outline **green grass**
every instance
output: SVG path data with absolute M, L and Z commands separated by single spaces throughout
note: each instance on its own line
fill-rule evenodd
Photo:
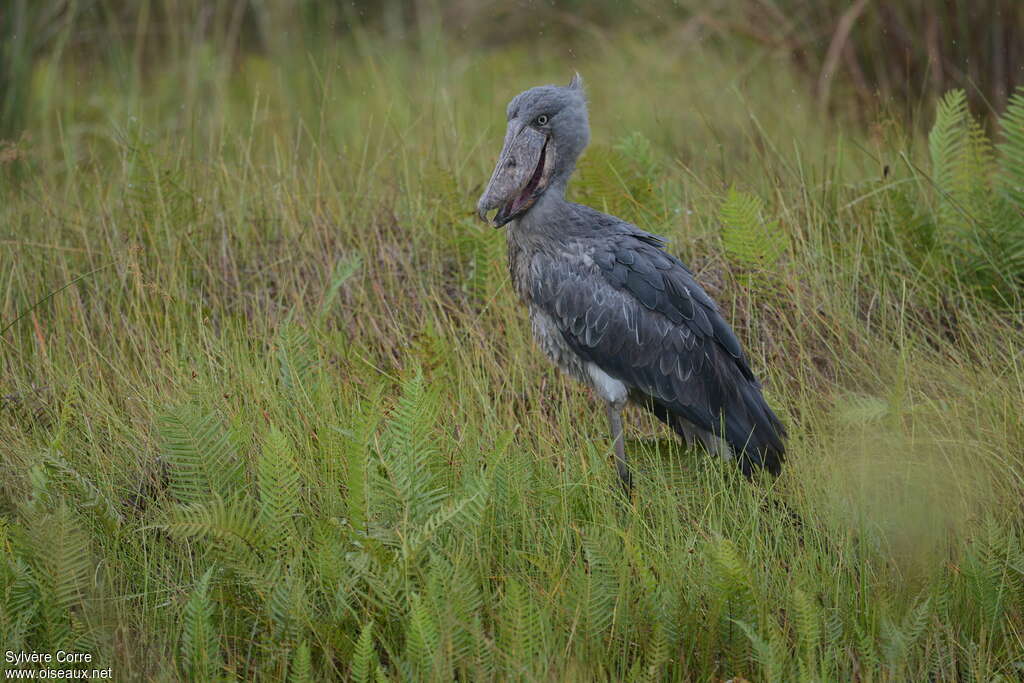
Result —
M 361 680 L 930 680 L 1014 680 L 1024 668 L 1023 375 L 1019 296 L 987 304 L 941 232 L 951 199 L 933 185 L 926 139 L 884 119 L 865 132 L 840 119 L 824 119 L 785 59 L 621 36 L 615 50 L 581 49 L 571 64 L 557 46 L 465 53 L 426 32 L 413 47 L 357 34 L 349 42 L 233 59 L 202 43 L 142 74 L 122 63 L 41 62 L 32 77 L 30 130 L 5 162 L 0 217 L 0 640 L 8 650 L 87 650 L 119 680 Z M 473 220 L 473 204 L 499 147 L 506 99 L 531 84 L 566 81 L 576 67 L 588 81 L 595 143 L 582 162 L 575 195 L 664 235 L 724 308 L 791 433 L 789 460 L 781 479 L 749 484 L 727 465 L 681 447 L 652 419 L 631 411 L 627 449 L 638 473 L 635 501 L 619 496 L 602 412 L 584 391 L 552 369 L 535 348 L 504 268 L 504 236 Z

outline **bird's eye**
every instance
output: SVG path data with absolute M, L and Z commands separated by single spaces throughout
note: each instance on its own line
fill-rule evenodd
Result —
M 547 124 L 549 119 L 547 115 L 542 114 L 537 117 L 534 122 L 538 126 L 543 126 Z

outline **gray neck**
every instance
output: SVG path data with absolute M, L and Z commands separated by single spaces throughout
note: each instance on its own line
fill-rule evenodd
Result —
M 536 232 L 552 234 L 560 234 L 559 226 L 564 226 L 569 222 L 565 220 L 566 215 L 570 210 L 571 204 L 564 198 L 567 177 L 558 183 L 552 182 L 544 193 L 530 209 L 518 220 L 516 228 L 528 232 Z
M 555 169 L 548 187 L 544 196 L 551 194 L 558 194 L 564 201 L 564 197 L 568 183 L 575 169 L 575 160 L 567 162 L 565 165 Z

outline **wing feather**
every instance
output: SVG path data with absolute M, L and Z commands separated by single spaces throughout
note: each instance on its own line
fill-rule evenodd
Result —
M 718 308 L 681 262 L 660 249 L 660 243 L 630 234 L 617 234 L 588 247 L 581 239 L 581 257 L 536 253 L 532 271 L 543 275 L 534 280 L 530 298 L 552 318 L 570 347 L 585 359 L 628 385 L 634 394 L 651 399 L 654 411 L 681 417 L 697 426 L 725 438 L 737 453 L 744 452 L 749 461 L 777 472 L 782 459 L 784 429 L 765 402 L 735 335 L 720 314 Z

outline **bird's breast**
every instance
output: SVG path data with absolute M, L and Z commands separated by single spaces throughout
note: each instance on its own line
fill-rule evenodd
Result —
M 569 346 L 555 320 L 543 309 L 531 304 L 529 308 L 532 333 L 536 342 L 545 355 L 558 367 L 576 379 L 588 385 L 592 384 L 591 379 L 587 372 L 586 365 L 583 359 Z
M 515 226 L 508 233 L 508 256 L 510 276 L 515 290 L 528 309 L 533 337 L 544 354 L 558 367 L 576 379 L 593 387 L 593 381 L 586 367 L 586 362 L 570 347 L 556 321 L 532 296 L 535 286 L 544 284 L 545 273 L 542 268 L 538 269 L 534 261 L 538 253 L 550 253 L 555 250 L 554 246 L 539 239 L 535 236 L 522 234 Z
M 508 247 L 508 266 L 513 287 L 523 302 L 529 304 L 532 279 L 530 264 L 534 251 L 530 244 L 523 237 L 517 229 L 518 226 L 514 225 L 507 231 Z

